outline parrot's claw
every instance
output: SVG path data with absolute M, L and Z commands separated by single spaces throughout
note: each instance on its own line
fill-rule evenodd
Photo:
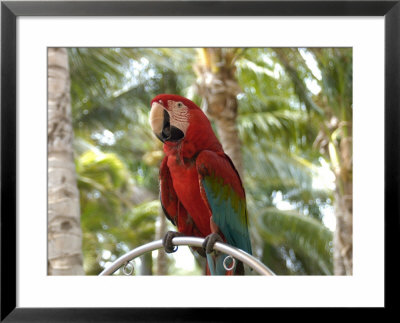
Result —
M 173 231 L 168 231 L 165 235 L 163 239 L 162 238 L 162 243 L 166 253 L 172 253 L 176 251 L 177 250 L 177 246 L 176 246 L 172 243 L 172 239 L 179 236 L 183 236 L 183 234 L 179 232 Z
M 214 246 L 216 242 L 223 242 L 222 238 L 221 237 L 218 233 L 212 233 L 206 237 L 202 245 L 203 248 L 208 255 L 214 251 Z

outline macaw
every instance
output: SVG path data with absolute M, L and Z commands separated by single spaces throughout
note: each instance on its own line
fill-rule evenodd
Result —
M 188 99 L 177 95 L 167 94 L 160 94 L 151 101 L 151 107 L 149 119 L 151 127 L 157 138 L 164 143 L 163 148 L 165 155 L 161 163 L 159 175 L 161 205 L 166 216 L 177 228 L 179 232 L 169 231 L 162 240 L 166 252 L 174 252 L 172 241 L 173 237 L 183 235 L 201 237 L 205 238 L 202 250 L 197 249 L 198 253 L 206 256 L 207 260 L 206 273 L 214 275 L 237 275 L 244 274 L 243 264 L 239 261 L 233 270 L 226 271 L 222 263 L 226 255 L 212 251 L 216 241 L 222 241 L 243 250 L 248 253 L 252 253 L 248 227 L 248 222 L 245 193 L 240 177 L 231 159 L 225 154 L 221 144 L 214 133 L 210 122 L 207 117 L 197 105 Z

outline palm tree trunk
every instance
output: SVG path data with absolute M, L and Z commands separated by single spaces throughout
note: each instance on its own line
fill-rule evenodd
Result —
M 340 165 L 339 172 L 336 172 L 335 210 L 336 220 L 336 228 L 334 238 L 334 275 L 352 275 L 353 259 L 353 241 L 352 243 L 353 235 L 352 233 L 353 229 L 353 216 L 352 203 L 353 199 L 352 194 L 353 189 L 352 180 L 352 137 L 350 136 L 342 138 L 339 148 Z
M 80 225 L 80 207 L 72 145 L 73 139 L 73 132 L 71 116 L 70 95 L 70 86 L 69 69 L 67 52 L 65 48 L 48 48 L 48 55 L 48 275 L 84 275 L 82 256 L 82 233 Z
M 336 117 L 339 122 L 341 133 L 340 143 L 337 139 L 332 139 L 332 135 L 338 126 L 332 126 L 331 121 L 326 119 L 328 115 L 335 115 L 335 112 L 328 105 L 321 107 L 314 102 L 303 80 L 301 80 L 286 54 L 287 49 L 274 49 L 280 61 L 288 73 L 296 87 L 297 93 L 310 109 L 315 111 L 319 115 L 327 114 L 320 121 L 320 127 L 326 131 L 321 131 L 320 136 L 325 139 L 319 141 L 328 143 L 332 149 L 330 149 L 328 155 L 333 173 L 334 171 L 336 184 L 334 205 L 336 221 L 336 227 L 333 240 L 334 250 L 333 254 L 334 270 L 334 275 L 352 275 L 352 241 L 353 237 L 352 232 L 352 130 L 351 116 L 347 116 L 346 111 L 351 111 L 347 106 L 341 106 L 341 113 L 336 112 Z M 312 52 L 317 53 L 321 51 L 316 49 Z M 340 102 L 340 97 L 336 99 Z M 316 58 L 318 61 L 318 54 Z
M 215 121 L 218 135 L 225 152 L 232 160 L 235 166 L 242 178 L 243 168 L 243 163 L 241 149 L 241 144 L 238 133 L 236 122 L 238 111 L 238 104 L 236 96 L 241 91 L 235 76 L 236 69 L 234 63 L 238 49 L 218 48 L 202 48 L 200 51 L 200 59 L 198 65 L 195 66 L 195 70 L 198 76 L 197 88 L 199 93 L 203 98 L 202 107 L 210 118 Z

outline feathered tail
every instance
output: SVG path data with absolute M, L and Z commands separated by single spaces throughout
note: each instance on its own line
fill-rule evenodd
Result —
M 239 261 L 235 260 L 235 264 L 231 270 L 226 270 L 223 263 L 225 259 L 228 255 L 220 253 L 219 252 L 216 256 L 214 252 L 213 254 L 206 254 L 206 275 L 222 275 L 226 276 L 235 275 L 244 275 L 244 270 L 243 263 Z M 232 260 L 225 261 L 227 266 L 229 269 L 232 265 Z

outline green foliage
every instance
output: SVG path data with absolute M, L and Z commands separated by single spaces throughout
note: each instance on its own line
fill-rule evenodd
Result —
M 88 274 L 98 274 L 100 267 L 107 259 L 103 259 L 105 251 L 109 251 L 114 259 L 140 243 L 153 240 L 154 232 L 154 224 L 158 211 L 159 204 L 157 200 L 134 206 L 131 200 L 133 181 L 127 168 L 119 157 L 113 153 L 103 153 L 96 148 L 83 152 L 76 160 L 76 167 L 78 175 L 78 187 L 80 191 L 81 217 L 81 223 L 84 234 L 83 241 L 83 247 L 85 258 L 85 269 Z M 141 228 L 135 231 L 134 228 Z
M 267 246 L 263 251 L 262 257 L 266 263 L 268 263 L 273 271 L 277 271 L 283 274 L 331 275 L 333 273 L 332 256 L 332 232 L 325 227 L 319 222 L 307 216 L 304 216 L 292 211 L 284 211 L 273 208 L 265 208 L 257 219 L 257 233 L 261 236 L 262 240 Z M 286 269 L 282 273 L 282 261 L 287 263 Z M 276 260 L 280 258 L 281 264 Z
M 239 97 L 239 113 L 238 124 L 240 135 L 243 145 L 243 152 L 246 174 L 245 180 L 251 212 L 257 214 L 260 208 L 273 205 L 273 193 L 279 191 L 283 193 L 284 197 L 302 211 L 306 210 L 316 218 L 321 219 L 321 214 L 313 202 L 317 196 L 325 203 L 331 195 L 323 190 L 317 193 L 313 187 L 313 181 L 318 171 L 320 153 L 314 149 L 313 143 L 318 132 L 318 124 L 311 122 L 311 115 L 298 97 L 295 86 L 292 82 L 290 76 L 286 74 L 283 66 L 278 62 L 275 51 L 271 49 L 258 48 L 246 49 L 242 59 L 237 61 L 237 78 L 244 92 Z M 303 68 L 303 78 L 309 77 L 310 70 Z M 262 182 L 259 178 L 267 178 Z
M 278 274 L 332 274 L 331 232 L 323 225 L 323 209 L 331 206 L 333 199 L 331 188 L 316 189 L 314 183 L 322 160 L 330 161 L 317 138 L 321 131 L 329 132 L 325 121 L 334 116 L 343 120 L 351 120 L 351 79 L 352 49 L 289 49 L 248 48 L 233 51 L 231 59 L 235 62 L 237 79 L 243 91 L 237 96 L 239 107 L 238 126 L 244 162 L 244 179 L 254 246 L 263 261 Z M 201 102 L 195 93 L 196 76 L 193 69 L 198 58 L 194 48 L 69 48 L 71 89 L 76 161 L 81 202 L 85 270 L 87 274 L 98 274 L 106 264 L 131 249 L 154 239 L 156 222 L 159 213 L 158 190 L 158 167 L 163 155 L 162 146 L 152 133 L 148 124 L 149 102 L 156 95 L 162 93 L 176 93 Z M 278 192 L 294 211 L 282 211 L 275 208 Z
M 158 166 L 162 156 L 162 146 L 154 137 L 148 125 L 149 101 L 158 93 L 179 93 L 186 95 L 185 91 L 191 91 L 187 84 L 193 84 L 194 73 L 184 73 L 183 78 L 175 72 L 179 65 L 191 70 L 188 61 L 193 59 L 193 49 L 174 50 L 174 58 L 169 53 L 170 49 L 95 48 L 69 48 L 69 55 L 71 78 L 71 89 L 76 162 L 81 200 L 81 205 L 85 270 L 87 274 L 98 274 L 108 261 L 112 261 L 130 249 L 150 241 L 154 240 L 156 219 L 159 213 L 158 188 Z

